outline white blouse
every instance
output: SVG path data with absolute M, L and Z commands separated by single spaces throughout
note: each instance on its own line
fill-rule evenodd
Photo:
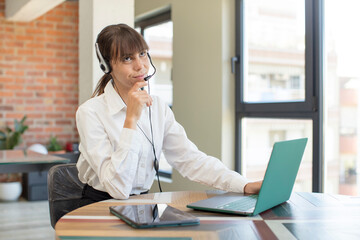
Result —
M 130 194 L 139 194 L 150 189 L 156 173 L 154 167 L 154 155 L 151 143 L 147 138 L 151 139 L 151 133 L 149 119 L 149 108 L 144 108 L 136 130 L 123 127 L 126 115 L 126 106 L 113 87 L 111 80 L 104 89 L 104 94 L 90 99 L 79 107 L 76 114 L 76 121 L 80 139 L 79 149 L 81 153 L 77 165 L 80 180 L 98 190 L 107 192 L 116 199 L 127 199 Z M 170 108 L 156 96 L 152 96 L 153 100 L 151 108 L 151 114 L 154 142 L 157 157 L 159 161 L 162 150 L 168 163 L 182 175 L 193 181 L 205 184 L 221 190 L 232 192 L 243 192 L 244 187 L 248 182 L 246 178 L 228 168 L 218 159 L 207 155 L 202 152 L 187 138 L 184 128 L 175 120 L 174 115 Z

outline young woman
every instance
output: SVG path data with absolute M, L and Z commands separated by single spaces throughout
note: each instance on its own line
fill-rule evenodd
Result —
M 228 169 L 221 161 L 202 152 L 188 139 L 182 126 L 175 120 L 174 115 L 170 108 L 156 96 L 151 96 L 142 88 L 147 86 L 148 72 L 151 58 L 148 54 L 148 46 L 140 34 L 130 27 L 124 24 L 106 26 L 97 37 L 95 46 L 100 65 L 105 74 L 100 80 L 93 95 L 93 97 L 80 106 L 76 115 L 77 126 L 80 137 L 80 150 L 81 154 L 77 164 L 80 180 L 86 184 L 83 193 L 83 197 L 97 201 L 113 198 L 120 199 L 127 199 L 129 195 L 147 193 L 152 184 L 158 168 L 158 160 L 162 151 L 166 159 L 172 167 L 191 180 L 211 186 L 215 188 L 231 192 L 258 193 L 262 182 L 255 182 L 249 183 L 246 178 L 235 172 Z

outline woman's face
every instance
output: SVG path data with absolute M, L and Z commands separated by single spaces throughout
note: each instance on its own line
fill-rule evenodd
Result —
M 112 61 L 111 66 L 112 64 L 112 75 L 114 79 L 122 88 L 129 89 L 137 82 L 144 81 L 144 79 L 147 75 L 149 68 L 149 62 L 146 49 L 142 51 L 138 52 L 128 55 L 117 61 Z

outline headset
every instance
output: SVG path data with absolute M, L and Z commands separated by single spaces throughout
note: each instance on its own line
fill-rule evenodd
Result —
M 98 43 L 95 43 L 95 48 L 97 56 L 99 60 L 99 64 L 102 71 L 106 74 L 112 73 L 111 72 L 112 70 L 111 65 L 110 65 L 108 60 L 104 59 L 101 53 L 99 48 Z
M 151 109 L 149 105 L 149 118 L 151 134 L 151 140 L 150 140 L 142 129 L 137 123 L 137 125 L 152 146 L 154 155 L 154 169 L 155 169 L 158 181 L 158 184 L 160 192 L 162 192 L 162 189 L 160 184 L 159 175 L 159 162 L 157 159 L 156 154 L 153 137 L 153 130 L 152 126 Z M 103 57 L 100 51 L 98 43 L 95 43 L 95 48 L 97 56 L 99 60 L 99 64 L 102 71 L 106 74 L 110 74 L 112 70 L 111 66 L 109 62 L 109 61 L 104 58 Z M 154 76 L 156 72 L 156 68 L 153 63 L 149 53 L 147 53 L 151 66 L 154 68 L 154 72 L 150 75 L 146 76 L 143 81 L 148 81 L 150 78 Z M 150 96 L 150 84 L 148 84 L 148 92 Z

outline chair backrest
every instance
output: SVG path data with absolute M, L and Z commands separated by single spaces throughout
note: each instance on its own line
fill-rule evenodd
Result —
M 78 178 L 78 171 L 75 163 L 68 164 L 62 164 L 54 166 L 49 170 L 48 175 L 48 194 L 50 215 L 51 223 L 52 227 L 55 227 L 56 222 L 65 214 L 90 203 L 92 203 L 87 200 L 82 200 L 82 192 L 84 185 Z
M 78 152 L 65 152 L 67 153 L 57 154 L 51 154 L 53 155 L 65 158 L 70 160 L 69 164 L 70 163 L 77 163 L 78 159 L 80 155 L 80 153 Z

